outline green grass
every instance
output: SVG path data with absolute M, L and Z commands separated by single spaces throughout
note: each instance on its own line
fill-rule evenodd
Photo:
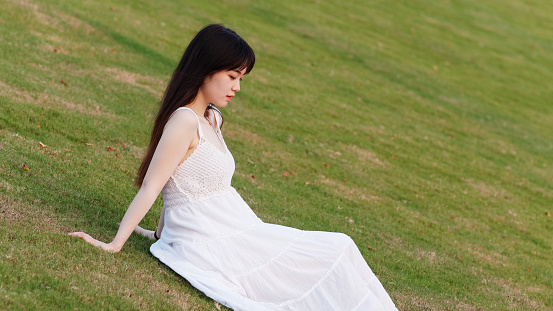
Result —
M 256 67 L 242 84 L 242 91 L 224 111 L 225 123 L 223 133 L 237 163 L 233 184 L 263 220 L 308 230 L 338 231 L 350 234 L 400 310 L 548 310 L 553 308 L 553 270 L 551 266 L 553 242 L 553 147 L 552 30 L 548 22 L 553 11 L 546 0 L 432 1 L 219 1 L 201 4 L 197 1 L 30 1 L 2 0 L 0 22 L 0 309 L 82 309 L 213 310 L 217 305 L 149 254 L 149 240 L 132 235 L 120 254 L 107 254 L 65 234 L 81 229 L 107 242 L 115 236 L 118 223 L 137 190 L 131 185 L 146 144 L 161 93 L 185 46 L 203 25 L 219 21 L 235 29 L 252 44 L 257 56 Z M 154 229 L 162 203 L 159 199 L 141 224 Z

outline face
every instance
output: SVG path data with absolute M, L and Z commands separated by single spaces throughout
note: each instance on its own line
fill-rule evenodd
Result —
M 203 85 L 200 87 L 200 91 L 207 101 L 219 107 L 225 107 L 240 89 L 240 82 L 245 74 L 246 68 L 241 71 L 236 70 L 226 70 L 220 71 L 206 78 Z

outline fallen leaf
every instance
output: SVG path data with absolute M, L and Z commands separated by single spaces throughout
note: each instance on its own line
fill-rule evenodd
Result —
M 368 246 L 368 248 L 369 250 L 374 251 L 374 249 L 370 246 Z
M 290 174 L 294 176 L 296 175 L 296 173 L 292 171 L 290 171 Z
M 343 179 L 343 182 L 346 183 L 347 183 L 346 179 Z
M 43 148 L 47 148 L 47 145 L 46 145 L 39 141 L 38 144 Z
M 328 165 L 325 161 L 323 164 L 326 168 Z
M 60 82 L 61 83 L 66 86 L 68 86 L 68 85 L 62 78 Z
M 94 144 L 90 143 L 86 143 L 87 146 L 92 146 Z
M 64 149 L 65 151 L 70 152 L 72 150 L 65 148 Z
M 26 165 L 25 163 L 22 163 L 21 169 L 28 171 L 29 171 L 29 169 Z
M 256 179 L 254 175 L 251 175 L 251 178 L 254 182 Z
M 41 128 L 41 125 L 40 124 L 36 124 L 36 125 L 37 128 Z
M 310 185 L 312 183 L 309 181 L 304 183 L 307 185 Z
M 547 217 L 551 217 L 551 214 L 549 212 L 545 212 L 545 214 Z
M 107 146 L 107 151 L 112 151 L 116 150 L 116 149 L 110 146 Z
M 58 51 L 57 47 L 56 49 L 55 47 L 53 50 L 54 53 L 57 53 Z
M 118 158 L 119 158 L 119 155 L 116 153 L 115 152 L 115 157 Z
M 527 270 L 530 271 L 531 270 L 530 267 L 527 267 Z
M 459 254 L 457 257 L 457 259 L 460 259 L 461 258 Z
M 355 223 L 353 219 L 349 218 L 348 221 L 349 223 L 354 224 Z
M 288 172 L 284 171 L 283 174 L 283 176 L 287 177 L 288 176 Z
M 112 51 L 114 53 L 116 53 L 116 49 L 114 47 Z

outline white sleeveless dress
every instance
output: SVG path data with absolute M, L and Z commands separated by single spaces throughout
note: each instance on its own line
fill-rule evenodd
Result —
M 165 224 L 159 240 L 150 247 L 151 253 L 209 297 L 234 310 L 299 310 L 303 311 L 340 310 L 397 310 L 389 296 L 369 267 L 351 238 L 341 233 L 306 231 L 278 225 L 265 223 L 259 219 L 230 184 L 235 168 L 234 160 L 217 128 L 218 134 L 225 148 L 224 153 L 204 138 L 198 118 L 199 145 L 187 159 L 177 167 L 162 191 L 165 210 Z

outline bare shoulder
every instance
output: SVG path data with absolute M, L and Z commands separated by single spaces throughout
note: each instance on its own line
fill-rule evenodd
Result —
M 198 125 L 198 120 L 194 112 L 188 109 L 179 109 L 174 112 L 166 124 L 165 129 L 170 131 L 175 130 L 180 131 L 185 130 L 185 131 L 197 129 Z

